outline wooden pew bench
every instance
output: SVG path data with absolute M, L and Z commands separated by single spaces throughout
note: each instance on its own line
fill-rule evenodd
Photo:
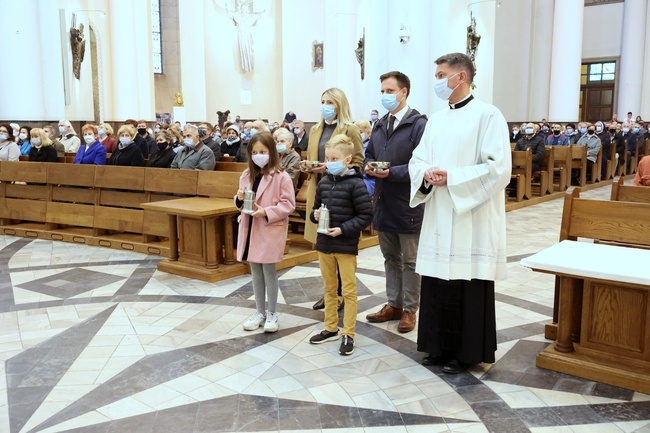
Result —
M 511 180 L 513 181 L 514 187 L 509 188 L 508 194 L 511 195 L 512 188 L 514 188 L 515 201 L 520 202 L 525 198 L 530 199 L 532 196 L 532 151 L 530 147 L 524 151 L 511 150 L 512 164 L 512 169 Z

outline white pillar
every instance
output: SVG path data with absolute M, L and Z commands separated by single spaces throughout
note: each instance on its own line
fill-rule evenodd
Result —
M 528 60 L 530 65 L 530 74 L 528 90 L 528 111 L 526 119 L 538 121 L 549 116 L 550 71 L 551 67 L 552 46 L 554 22 L 554 10 L 555 0 L 533 0 L 533 15 L 531 19 L 531 46 Z M 582 51 L 581 45 L 572 55 L 574 56 Z
M 195 122 L 207 119 L 207 107 L 205 91 L 206 87 L 205 36 L 205 29 L 203 16 L 206 5 L 212 8 L 211 4 L 201 1 L 179 2 L 180 65 L 182 93 L 188 121 Z
M 50 65 L 43 72 L 43 81 L 31 83 L 27 86 L 21 86 L 24 91 L 28 86 L 36 93 L 41 94 L 42 104 L 38 108 L 38 104 L 32 104 L 32 109 L 41 108 L 42 113 L 33 112 L 35 116 L 41 114 L 41 119 L 57 121 L 63 118 L 65 113 L 63 82 L 63 73 L 61 65 L 61 41 L 58 23 L 59 8 L 57 2 L 39 2 L 36 12 L 38 16 L 39 25 L 31 30 L 39 32 L 40 58 L 43 65 Z M 37 54 L 32 51 L 30 58 L 35 59 Z
M 554 12 L 552 54 L 550 58 L 551 67 L 548 121 L 579 121 L 580 76 L 581 70 L 581 58 L 583 27 L 583 16 L 584 0 L 565 0 L 556 2 Z
M 623 18 L 621 56 L 619 67 L 618 99 L 617 110 L 619 119 L 625 119 L 630 110 L 636 118 L 641 108 L 641 102 L 643 93 L 640 85 L 644 77 L 648 75 L 647 70 L 644 71 L 644 56 L 640 48 L 644 47 L 644 38 L 646 30 L 647 0 L 626 0 L 624 4 L 624 14 Z
M 650 25 L 646 25 L 644 47 L 645 45 L 644 54 L 644 71 L 650 70 Z M 642 105 L 639 114 L 644 118 L 650 118 L 650 98 L 646 97 L 641 99 Z M 642 88 L 641 95 L 650 95 L 650 79 L 646 73 L 643 77 Z M 650 7 L 647 8 L 646 23 L 650 20 Z
M 385 112 L 381 104 L 380 84 L 379 79 L 380 75 L 388 71 L 388 57 L 389 33 L 388 31 L 390 23 L 388 11 L 388 0 L 371 0 L 373 1 L 363 2 L 365 8 L 359 13 L 366 16 L 362 20 L 366 29 L 364 94 L 360 106 L 360 119 L 369 119 L 371 109 L 376 109 L 381 113 Z
M 496 0 L 492 1 L 484 1 L 468 0 L 468 7 L 476 21 L 476 31 L 481 37 L 475 61 L 477 71 L 474 81 L 476 88 L 473 94 L 486 103 L 492 103 L 494 94 L 494 68 L 496 17 Z

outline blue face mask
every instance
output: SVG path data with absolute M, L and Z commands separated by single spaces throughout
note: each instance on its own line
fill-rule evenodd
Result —
M 329 121 L 333 120 L 336 116 L 335 109 L 333 105 L 329 105 L 323 104 L 321 106 L 321 112 L 322 116 L 325 120 Z
M 278 144 L 276 147 L 277 150 L 279 154 L 283 154 L 286 153 L 287 149 L 287 146 L 283 144 L 281 145 Z
M 571 135 L 573 133 L 573 129 L 571 128 L 567 128 L 566 130 L 566 134 L 569 135 Z
M 640 128 L 635 127 L 634 129 L 633 127 L 633 132 L 636 133 L 638 133 L 640 129 Z
M 581 134 L 585 134 L 587 132 L 587 128 L 583 127 L 581 127 L 580 126 L 579 131 Z
M 366 137 L 365 133 L 361 133 L 361 138 L 362 142 L 365 142 L 366 141 Z
M 327 162 L 326 165 L 327 171 L 331 174 L 336 176 L 337 175 L 341 174 L 346 167 L 346 166 L 343 161 L 335 161 L 333 162 Z
M 193 140 L 192 138 L 185 138 L 184 141 L 184 143 L 188 148 L 193 149 L 196 145 Z
M 251 128 L 250 131 L 250 137 L 251 137 L 257 133 L 258 133 L 258 130 L 255 128 Z
M 370 118 L 371 118 L 372 121 L 376 121 L 378 117 L 376 114 L 371 114 Z
M 534 133 L 534 129 L 532 128 L 526 128 L 525 131 L 526 134 L 529 135 L 533 134 Z
M 391 111 L 395 110 L 399 105 L 402 101 L 397 101 L 397 94 L 388 94 L 384 93 L 382 96 L 382 100 L 381 101 L 382 105 L 386 110 Z

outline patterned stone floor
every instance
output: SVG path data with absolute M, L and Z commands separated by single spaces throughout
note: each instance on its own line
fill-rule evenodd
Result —
M 497 284 L 498 353 L 495 365 L 480 365 L 466 373 L 448 377 L 437 367 L 422 367 L 415 343 L 416 332 L 397 334 L 395 322 L 368 325 L 363 317 L 385 303 L 383 261 L 378 247 L 362 251 L 359 258 L 359 310 L 355 354 L 344 358 L 338 355 L 338 342 L 316 346 L 308 344 L 308 337 L 321 329 L 322 313 L 309 308 L 320 297 L 322 283 L 316 262 L 282 271 L 279 304 L 281 331 L 275 334 L 242 331 L 242 323 L 255 310 L 249 275 L 214 284 L 179 277 L 156 271 L 157 258 L 140 254 L 40 240 L 0 237 L 0 358 L 0 432 L 168 433 L 237 431 L 382 432 L 634 432 L 650 432 L 650 396 L 537 368 L 534 356 L 550 343 L 543 338 L 543 325 L 552 314 L 553 278 L 521 267 L 519 260 L 558 241 L 562 201 L 557 200 L 508 213 L 509 278 Z M 609 186 L 583 194 L 587 197 L 608 199 Z

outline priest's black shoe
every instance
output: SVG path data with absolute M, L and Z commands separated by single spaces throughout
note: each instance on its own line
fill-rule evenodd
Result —
M 429 355 L 429 356 L 424 357 L 421 362 L 421 364 L 425 366 L 429 366 L 440 365 L 444 363 L 444 359 L 440 356 L 433 356 Z
M 463 371 L 464 369 L 460 362 L 454 359 L 445 363 L 442 369 L 443 372 L 449 374 L 457 374 Z

